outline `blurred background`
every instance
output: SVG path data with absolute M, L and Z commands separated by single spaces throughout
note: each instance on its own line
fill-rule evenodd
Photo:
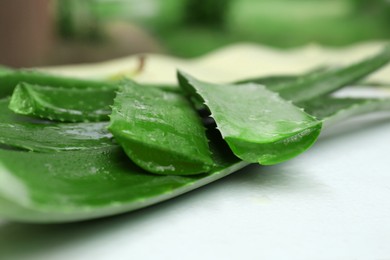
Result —
M 0 0 L 0 64 L 13 67 L 27 67 L 86 62 L 95 62 L 143 52 L 164 53 L 181 57 L 196 57 L 223 46 L 239 42 L 252 42 L 282 48 L 289 48 L 312 43 L 316 43 L 331 46 L 341 46 L 369 40 L 388 40 L 390 36 L 390 0 L 206 0 L 82 0 Z

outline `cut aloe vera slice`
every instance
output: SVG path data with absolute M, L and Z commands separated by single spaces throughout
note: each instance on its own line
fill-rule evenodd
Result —
M 161 174 L 195 174 L 207 172 L 213 165 L 204 128 L 200 118 L 187 100 L 182 95 L 172 92 L 168 92 L 157 88 L 143 87 L 133 82 L 129 82 L 122 87 L 115 100 L 109 129 L 113 134 L 118 143 L 122 146 L 126 153 L 137 165 L 150 172 Z
M 200 81 L 184 73 L 179 73 L 178 75 L 181 86 L 191 94 L 195 93 L 203 99 L 217 125 L 217 127 L 225 140 L 236 156 L 245 161 L 252 162 L 257 162 L 264 165 L 279 163 L 294 157 L 301 153 L 311 146 L 319 135 L 321 128 L 321 122 L 304 112 L 299 108 L 281 98 L 275 93 L 268 90 L 263 85 L 251 84 L 244 84 L 239 86 L 231 84 L 213 84 Z

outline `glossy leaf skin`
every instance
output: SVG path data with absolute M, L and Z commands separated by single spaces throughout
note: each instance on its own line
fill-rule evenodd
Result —
M 299 108 L 281 98 L 275 93 L 268 90 L 263 85 L 251 84 L 236 85 L 230 84 L 219 85 L 203 82 L 183 73 L 179 73 L 178 75 L 181 86 L 185 89 L 190 89 L 191 93 L 196 92 L 204 101 L 206 106 L 210 109 L 211 115 L 214 119 L 220 132 L 225 140 L 236 156 L 247 162 L 257 162 L 264 165 L 269 165 L 282 162 L 298 155 L 311 146 L 317 138 L 321 129 L 321 122 L 304 112 Z
M 73 122 L 102 121 L 108 121 L 111 110 L 110 106 L 112 105 L 116 94 L 112 89 L 105 88 L 71 89 L 67 89 L 60 87 L 51 87 L 34 85 L 27 83 L 19 83 L 14 90 L 10 103 L 10 109 L 19 114 L 39 117 L 45 119 L 58 121 Z
M 168 92 L 157 88 L 143 87 L 133 82 L 129 82 L 122 87 L 115 100 L 109 128 L 117 141 L 123 148 L 128 156 L 138 165 L 142 168 L 150 172 L 160 174 L 174 174 L 179 175 L 196 174 L 208 172 L 213 165 L 204 128 L 199 117 L 188 101 L 182 95 L 172 92 Z
M 82 89 L 95 88 L 106 88 L 115 89 L 117 88 L 117 84 L 113 82 L 98 81 L 64 77 L 49 74 L 32 70 L 13 70 L 6 68 L 0 68 L 0 99 L 11 95 L 17 85 L 22 82 L 44 86 L 59 87 L 68 88 L 78 88 Z
M 322 73 L 317 73 L 309 74 L 305 76 L 297 78 L 295 81 L 283 83 L 272 86 L 272 90 L 279 93 L 281 97 L 285 98 L 287 100 L 294 100 L 294 102 L 303 102 L 322 95 L 328 94 L 344 86 L 355 82 L 361 79 L 387 64 L 390 60 L 390 45 L 388 45 L 383 51 L 372 57 L 351 65 L 331 70 L 327 70 Z
M 112 140 L 112 135 L 108 132 L 107 127 L 108 123 L 104 122 L 100 123 L 54 123 L 49 121 L 37 120 L 27 117 L 17 115 L 8 109 L 9 99 L 0 99 L 0 144 L 4 145 L 8 147 L 16 148 L 39 152 L 52 152 L 78 150 L 92 149 L 96 149 L 104 147 L 109 147 L 115 145 Z

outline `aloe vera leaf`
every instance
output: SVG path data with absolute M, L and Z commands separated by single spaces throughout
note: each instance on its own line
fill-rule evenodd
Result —
M 334 124 L 357 115 L 360 115 L 372 112 L 385 111 L 390 111 L 390 98 L 338 98 L 327 96 L 329 97 L 323 97 L 304 102 L 299 105 L 305 109 L 305 111 L 323 121 L 326 126 Z
M 107 147 L 115 145 L 112 140 L 112 134 L 106 130 L 108 123 L 104 122 L 94 123 L 53 123 L 48 121 L 36 120 L 32 118 L 17 115 L 8 109 L 9 98 L 0 99 L 0 143 L 9 147 L 24 149 L 29 151 L 46 152 L 68 151 L 73 150 L 95 149 L 103 147 Z
M 287 100 L 294 100 L 294 102 L 302 102 L 323 95 L 328 94 L 344 86 L 355 82 L 361 79 L 387 64 L 390 60 L 390 45 L 384 48 L 380 53 L 356 63 L 348 66 L 330 70 L 320 73 L 309 74 L 305 76 L 297 78 L 294 82 L 288 82 L 279 84 L 272 86 L 272 90 L 279 93 L 281 97 L 285 98 Z
M 183 88 L 202 97 L 206 106 L 210 109 L 211 115 L 214 119 L 220 132 L 225 140 L 236 156 L 245 161 L 252 162 L 257 162 L 264 165 L 268 165 L 278 163 L 289 159 L 301 153 L 311 146 L 319 135 L 321 128 L 321 122 L 304 112 L 299 108 L 281 98 L 275 93 L 268 90 L 263 85 L 251 84 L 243 84 L 239 86 L 231 84 L 220 85 L 203 82 L 183 73 L 178 74 L 180 84 Z
M 58 222 L 75 221 L 112 215 L 137 209 L 174 197 L 221 178 L 243 167 L 248 164 L 222 151 L 218 152 L 215 143 L 212 147 L 215 165 L 212 173 L 187 176 L 177 176 L 149 174 L 131 162 L 119 147 L 106 147 L 95 150 L 87 150 L 52 153 L 30 153 L 18 151 L 0 150 L 0 215 L 7 219 L 31 222 Z
M 109 127 L 117 142 L 122 146 L 126 153 L 137 165 L 150 172 L 162 174 L 195 174 L 207 172 L 213 165 L 204 128 L 199 117 L 188 101 L 181 95 L 155 88 L 151 88 L 140 86 L 133 82 L 129 82 L 123 86 L 115 99 Z
M 300 75 L 300 74 L 295 75 L 293 74 L 287 74 L 275 75 L 259 77 L 251 78 L 246 79 L 234 82 L 236 84 L 251 83 L 255 83 L 267 86 L 270 90 L 272 90 L 271 88 L 280 84 L 285 83 L 296 81 L 299 78 L 314 74 L 319 74 L 331 69 L 331 67 L 327 66 L 320 66 L 313 69 L 312 69 L 305 73 Z
M 85 89 L 67 89 L 60 87 L 55 88 L 24 83 L 19 83 L 15 89 L 11 98 L 9 108 L 16 113 L 24 115 L 29 115 L 51 120 L 73 122 L 98 121 L 108 121 L 111 111 L 110 107 L 113 103 L 114 98 L 116 94 L 112 89 L 103 88 L 95 89 L 91 88 Z
M 17 85 L 22 82 L 44 86 L 71 88 L 89 89 L 90 88 L 109 88 L 116 89 L 118 84 L 114 82 L 91 80 L 81 79 L 66 77 L 58 76 L 32 70 L 13 70 L 5 68 L 0 70 L 0 99 L 11 95 Z
M 235 84 L 254 83 L 255 83 L 267 86 L 267 87 L 270 86 L 277 85 L 283 83 L 290 82 L 296 80 L 301 75 L 275 75 L 273 76 L 267 76 L 254 78 L 250 78 L 242 80 L 240 80 L 236 82 L 234 82 Z

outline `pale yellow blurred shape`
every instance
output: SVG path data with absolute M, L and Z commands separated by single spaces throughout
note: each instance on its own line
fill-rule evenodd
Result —
M 304 47 L 287 50 L 281 50 L 263 46 L 245 43 L 232 45 L 218 50 L 201 57 L 187 60 L 159 54 L 143 54 L 146 58 L 145 65 L 142 71 L 134 76 L 134 72 L 139 66 L 139 55 L 130 56 L 99 63 L 89 64 L 60 66 L 41 69 L 52 73 L 83 78 L 109 78 L 116 74 L 125 75 L 127 71 L 131 77 L 140 82 L 147 83 L 163 83 L 172 84 L 176 83 L 176 70 L 180 69 L 201 79 L 216 82 L 230 82 L 247 78 L 272 75 L 301 73 L 322 65 L 339 65 L 352 63 L 376 53 L 384 46 L 384 42 L 369 42 L 341 48 L 329 48 L 316 45 L 308 45 Z M 373 74 L 367 80 L 378 82 L 390 83 L 390 64 Z

